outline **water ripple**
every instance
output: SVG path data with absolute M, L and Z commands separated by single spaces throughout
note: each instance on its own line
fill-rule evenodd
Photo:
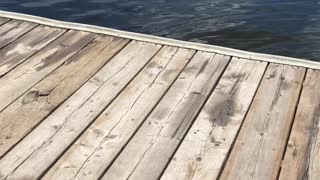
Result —
M 165 0 L 48 0 L 31 0 L 22 2 L 18 0 L 2 0 L 0 3 L 0 8 L 4 10 L 31 14 L 55 19 L 85 23 L 131 31 L 156 35 L 184 40 L 200 42 L 257 52 L 261 52 L 315 60 L 320 62 L 320 53 L 318 49 L 320 42 L 320 5 L 318 1 L 278 0 L 268 0 L 264 1 L 252 0 Z

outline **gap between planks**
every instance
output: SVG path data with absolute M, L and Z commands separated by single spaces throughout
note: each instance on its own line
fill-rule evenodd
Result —
M 90 42 L 98 36 L 92 34 L 81 32 L 72 31 L 70 30 L 64 34 L 40 51 L 33 56 L 25 62 L 11 71 L 5 76 L 0 79 L 0 112 L 18 98 L 25 92 L 49 74 L 59 67 L 71 57 L 86 46 Z
M 290 179 L 294 180 L 297 179 L 318 179 L 320 175 L 319 157 L 320 157 L 319 148 L 320 146 L 319 139 L 319 115 L 320 93 L 319 95 L 320 85 L 319 80 L 320 78 L 319 71 L 308 69 L 306 77 L 303 87 L 301 96 L 300 101 L 298 105 L 296 114 L 287 146 L 284 156 L 281 171 L 280 169 L 279 180 Z
M 191 128 L 160 179 L 217 179 L 230 150 L 240 128 L 243 120 L 249 108 L 267 66 L 267 62 L 262 62 L 250 61 L 242 59 L 233 58 L 230 63 L 212 94 Z
M 102 179 L 124 179 L 128 178 L 139 179 L 155 179 L 159 177 L 175 149 L 192 123 L 194 119 L 198 114 L 204 103 L 224 71 L 231 57 L 208 53 L 198 52 L 191 62 L 170 89 L 155 109 L 114 162 L 105 174 Z M 170 142 L 172 145 L 164 145 Z M 156 164 L 151 162 L 157 162 Z
M 96 179 L 102 175 L 107 166 L 113 162 L 113 160 L 131 138 L 131 137 L 162 98 L 193 55 L 193 50 L 180 49 L 173 47 L 165 47 L 155 56 L 153 60 L 128 86 L 120 95 L 101 115 L 77 141 L 48 173 L 43 179 L 73 177 L 79 179 L 83 178 Z M 73 168 L 66 168 L 65 164 L 70 164 Z M 108 148 L 111 146 L 116 148 Z
M 30 22 L 23 21 L 17 20 L 10 20 L 0 26 L 0 49 L 5 47 L 19 38 L 33 29 L 38 26 L 38 24 Z
M 63 102 L 87 81 L 92 76 L 108 62 L 112 58 L 130 41 L 128 40 L 101 35 L 100 36 L 65 63 L 29 90 L 17 100 L 0 113 L 1 126 L 4 127 L 1 136 L 10 137 L 10 138 L 3 141 L 0 147 L 0 158 L 27 134 Z M 94 58 L 94 61 L 90 61 Z M 3 125 L 6 123 L 7 121 L 7 125 Z
M 292 67 L 284 65 L 270 64 L 254 99 L 251 107 L 241 129 L 228 159 L 221 175 L 221 179 L 232 179 L 236 178 L 245 179 L 251 178 L 256 179 L 273 179 L 277 178 L 282 158 L 283 153 L 291 124 L 293 119 L 296 105 L 299 97 L 298 97 L 302 87 L 302 83 L 305 75 L 305 69 Z
M 45 120 L 4 157 L 0 162 L 1 172 L 5 177 L 14 178 L 24 177 L 37 178 L 41 176 L 64 152 L 74 141 L 96 118 L 117 96 L 126 86 L 140 71 L 158 51 L 161 46 L 147 43 L 132 41 L 129 45 L 118 54 L 108 63 L 92 78 L 84 85 Z M 18 161 L 14 160 L 17 153 L 20 154 Z M 52 127 L 58 127 L 53 130 Z

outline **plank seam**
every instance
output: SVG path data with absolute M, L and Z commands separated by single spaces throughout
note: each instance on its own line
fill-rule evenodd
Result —
M 49 43 L 43 47 L 39 49 L 39 50 L 32 53 L 28 56 L 27 57 L 26 59 L 20 62 L 16 65 L 17 66 L 9 70 L 3 74 L 0 75 L 0 78 L 4 77 L 6 75 L 18 67 L 22 64 L 27 61 L 39 52 L 52 43 L 57 39 L 67 32 L 69 30 L 58 28 L 56 29 L 60 29 L 66 31 L 56 37 Z M 24 34 L 25 35 L 30 32 L 36 28 L 40 26 L 41 25 L 37 25 L 36 27 Z M 14 41 L 5 46 L 5 47 L 14 42 L 20 39 L 21 37 L 22 39 L 22 36 L 20 37 Z M 47 35 L 44 39 L 50 36 L 52 34 L 48 34 L 50 35 Z M 0 50 L 2 50 L 1 48 Z
M 35 129 L 47 118 L 57 109 L 59 108 L 61 104 L 62 104 L 66 101 L 75 93 L 87 82 L 96 74 L 98 73 L 100 69 L 101 69 L 115 56 L 126 46 L 128 45 L 130 41 L 129 41 L 124 45 L 125 46 L 121 49 L 111 57 L 109 61 L 107 62 L 102 66 L 89 78 L 85 81 L 83 83 L 79 88 L 72 93 L 71 94 L 69 97 L 64 100 L 57 106 L 48 114 L 44 117 L 42 119 L 37 125 L 33 128 L 20 140 L 11 148 L 5 153 L 3 157 L 8 153 L 18 144 L 26 137 Z M 85 46 L 76 53 L 75 52 L 74 56 L 80 53 L 83 49 L 90 45 L 95 39 L 99 37 L 100 36 L 97 36 Z M 13 172 L 21 166 L 28 158 L 27 158 L 18 165 L 12 172 Z M 66 62 L 72 58 L 73 56 L 71 56 Z M 35 86 L 41 82 L 40 80 Z M 32 155 L 33 153 L 28 156 L 28 157 Z M 49 170 L 51 168 L 50 166 Z M 53 73 L 55 70 L 52 72 Z M 43 176 L 42 174 L 41 177 Z M 1 161 L 1 157 L 0 159 Z
M 294 123 L 296 118 L 297 112 L 300 102 L 302 94 L 303 91 L 305 87 L 304 86 L 304 82 L 305 84 L 306 77 L 308 70 L 307 68 L 306 70 L 303 77 L 303 81 L 302 81 L 299 93 L 299 96 L 297 102 L 295 106 L 294 114 L 293 115 L 293 119 L 291 121 L 290 127 L 288 132 L 287 139 L 285 145 L 284 151 L 282 153 L 282 157 L 281 161 L 282 159 L 278 172 L 277 179 L 279 179 L 281 173 L 282 167 L 282 163 L 284 159 L 287 149 L 291 134 Z
M 37 128 L 39 124 L 40 124 L 58 108 L 62 103 L 59 105 L 51 111 L 48 115 L 43 118 L 32 128 L 31 128 L 29 132 L 13 145 L 1 156 L 0 155 L 0 160 L 5 156 L 18 144 L 26 137 L 36 128 Z M 34 85 L 30 88 L 28 89 L 17 98 L 13 101 L 1 111 L 0 112 L 0 113 L 10 106 L 12 104 L 18 100 L 20 98 L 27 92 L 33 88 L 38 84 L 42 82 L 41 81 L 45 79 L 59 68 L 65 64 L 63 62 L 61 65 L 56 68 L 50 73 L 48 74 Z M 90 43 L 87 44 L 82 48 L 77 51 L 76 52 L 75 54 L 68 58 L 65 62 L 69 61 L 72 57 L 76 55 L 80 52 L 86 47 L 94 40 L 98 37 L 98 36 L 94 38 L 92 38 L 94 39 L 88 42 Z M 22 163 L 14 169 L 13 172 L 22 164 L 23 164 L 25 160 Z M 76 91 L 73 93 L 72 93 L 73 95 Z M 67 32 L 66 30 L 65 34 Z M 68 99 L 67 97 L 66 101 Z M 64 34 L 63 32 L 62 34 Z
M 172 82 L 168 88 L 162 95 L 154 106 L 149 112 L 136 129 L 134 133 L 129 138 L 125 144 L 113 159 L 110 164 L 111 165 L 108 165 L 104 171 L 100 176 L 98 179 L 101 179 L 104 175 L 109 169 L 117 159 L 122 152 L 131 140 L 136 134 L 141 127 L 151 114 L 154 110 L 159 104 L 167 93 L 171 88 L 176 81 L 184 70 L 188 65 L 197 53 L 197 51 L 196 50 L 192 56 L 191 56 L 189 60 L 184 66 L 180 72 L 178 73 L 176 77 Z
M 0 24 L 2 26 L 7 23 L 11 21 L 13 19 L 6 18 L 2 18 L 6 20 L 5 21 L 1 23 Z
M 51 44 L 52 43 L 57 39 L 63 35 L 70 30 L 67 30 L 64 32 L 59 36 L 51 42 L 46 46 L 45 46 L 38 51 L 34 53 L 27 58 L 21 63 L 14 68 L 10 70 L 1 76 L 0 77 L 1 78 L 8 74 L 10 72 L 17 68 L 33 57 L 38 53 L 44 48 Z M 50 73 L 42 79 L 33 86 L 25 91 L 22 95 L 19 96 L 6 106 L 2 108 L 4 109 L 0 110 L 0 113 L 6 109 L 8 107 L 14 102 L 18 99 L 26 92 L 33 88 L 34 86 L 44 79 L 50 74 L 52 73 Z M 0 155 L 0 159 L 2 158 Z M 59 65 L 58 69 L 60 67 Z M 54 71 L 57 69 L 53 70 Z
M 150 35 L 138 33 L 129 32 L 103 27 L 71 22 L 67 22 L 25 14 L 4 11 L 0 11 L 0 16 L 8 18 L 22 20 L 31 22 L 35 22 L 41 24 L 49 26 L 90 32 L 94 33 L 105 34 L 125 38 L 158 44 L 174 46 L 184 48 L 192 49 L 220 54 L 252 60 L 269 62 L 303 67 L 320 70 L 320 63 L 318 62 L 303 59 L 287 57 L 282 56 L 251 52 L 229 48 L 213 45 L 190 42 L 172 39 Z
M 1 78 L 8 74 L 9 73 L 23 64 L 27 61 L 32 58 L 44 48 L 51 44 L 52 43 L 57 39 L 63 35 L 67 32 L 69 31 L 67 30 L 64 32 L 59 36 L 51 42 L 46 46 L 45 46 L 38 51 L 34 53 L 27 58 L 21 63 L 14 68 L 10 70 L 1 76 L 0 77 Z M 0 113 L 6 109 L 8 107 L 14 102 L 22 96 L 23 94 L 31 89 L 37 84 L 44 79 L 50 74 L 52 73 L 50 73 L 42 79 L 33 86 L 25 91 L 22 95 L 19 96 L 6 106 L 2 108 L 4 109 L 0 110 Z M 0 159 L 2 158 L 0 155 Z M 59 65 L 58 69 L 60 67 Z M 53 70 L 54 71 L 57 69 Z
M 13 43 L 21 38 L 25 35 L 30 32 L 36 28 L 40 26 L 40 24 L 36 23 L 34 24 L 36 25 L 25 32 L 16 37 L 12 42 L 10 42 L 2 47 L 1 46 L 0 50 L 2 50 Z M 1 25 L 2 26 L 12 21 L 13 20 L 10 20 Z M 0 75 L 0 78 L 4 76 L 6 73 L 2 75 Z M 12 27 L 15 28 L 19 25 Z M 29 27 L 25 28 L 26 29 Z
M 205 99 L 203 103 L 200 107 L 200 109 L 196 114 L 194 118 L 192 120 L 189 127 L 187 129 L 184 135 L 183 136 L 175 149 L 172 154 L 165 166 L 160 174 L 161 175 L 157 178 L 159 179 L 161 178 L 168 167 L 174 156 L 176 154 L 184 140 L 191 128 L 195 122 L 210 98 L 213 92 L 216 88 L 224 74 L 227 68 L 232 60 L 233 57 L 230 56 L 228 62 L 225 66 L 222 72 L 219 76 L 216 82 L 211 89 L 208 95 Z
M 72 146 L 89 128 L 97 119 L 114 101 L 123 91 L 129 85 L 132 80 L 136 78 L 139 73 L 140 75 L 140 73 L 154 57 L 162 48 L 161 46 L 155 53 L 144 65 L 131 79 L 118 93 L 110 102 L 106 107 L 104 107 L 102 111 L 96 115 L 93 119 L 84 129 L 68 146 L 64 149 L 62 153 L 58 156 L 57 157 L 47 169 L 43 172 L 42 173 L 39 177 L 39 179 L 43 178 L 43 176 L 47 174 L 47 173 L 56 163 L 56 162 L 60 160 L 61 158 Z M 115 54 L 118 54 L 123 48 L 117 53 Z M 129 44 L 128 42 L 127 44 Z
M 229 158 L 235 144 L 240 132 L 250 110 L 254 100 L 257 94 L 259 88 L 261 84 L 265 74 L 270 64 L 269 62 L 266 66 L 262 75 L 259 82 L 253 97 L 247 110 L 243 118 L 243 120 L 240 126 L 232 143 L 226 155 L 219 172 L 217 178 L 218 180 L 220 179 L 223 172 L 225 168 L 227 162 Z

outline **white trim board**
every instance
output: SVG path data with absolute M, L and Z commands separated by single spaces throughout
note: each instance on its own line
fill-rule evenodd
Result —
M 32 22 L 49 26 L 90 32 L 95 33 L 103 34 L 125 38 L 159 44 L 179 47 L 198 50 L 201 51 L 211 52 L 242 58 L 251 60 L 255 60 L 289 65 L 303 67 L 320 70 L 320 62 L 318 62 L 302 59 L 267 54 L 250 52 L 229 48 L 218 46 L 199 43 L 183 41 L 179 40 L 138 33 L 129 32 L 103 27 L 97 26 L 78 23 L 68 22 L 56 20 L 30 15 L 12 12 L 2 11 L 0 9 L 0 17 L 4 17 L 8 18 Z

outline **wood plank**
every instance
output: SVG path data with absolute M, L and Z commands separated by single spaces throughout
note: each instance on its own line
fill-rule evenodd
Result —
M 286 180 L 288 179 L 293 180 L 308 179 L 313 180 L 319 179 L 320 175 L 320 131 L 319 133 L 320 121 L 319 123 L 320 118 L 319 114 L 320 110 L 320 71 L 313 70 L 309 69 L 305 80 L 301 97 L 294 122 L 289 141 L 282 166 L 279 180 Z
M 37 179 L 53 164 L 76 139 L 101 113 L 140 71 L 162 46 L 149 43 L 133 41 L 108 63 L 94 76 L 36 128 L 9 152 L 4 158 L 0 160 L 0 174 L 5 177 L 16 179 L 26 178 L 29 179 Z
M 147 66 L 128 86 L 120 95 L 102 114 L 67 152 L 42 179 L 66 179 L 73 177 L 76 179 L 98 179 L 116 156 L 127 143 L 130 138 L 160 100 L 191 58 L 195 52 L 194 50 L 179 49 L 175 47 L 164 47 L 153 59 Z
M 163 175 L 161 179 L 197 179 L 201 180 L 208 179 L 217 179 L 224 162 L 241 125 L 249 108 L 267 66 L 266 62 L 249 61 L 243 59 L 233 58 L 207 103 L 188 133 Z
M 283 154 L 297 104 L 305 73 L 305 69 L 284 65 L 270 64 L 264 77 L 241 129 L 238 137 L 227 161 L 221 176 L 221 179 L 257 179 L 261 180 L 266 179 L 277 179 Z
M 191 64 L 187 67 L 170 89 L 163 99 L 137 132 L 108 170 L 102 179 L 137 179 L 141 180 L 146 179 L 155 179 L 159 178 L 170 158 L 181 141 L 208 97 L 218 81 L 229 61 L 230 57 L 221 55 L 203 52 L 198 52 L 193 59 Z
M 40 25 L 9 45 L 4 48 L 0 50 L 0 77 L 4 76 L 4 75 L 17 66 L 44 47 L 50 43 L 58 37 L 63 33 L 66 31 L 64 30 Z
M 8 22 L 9 20 L 10 22 L 10 19 L 2 17 L 0 17 L 0 26 Z
M 0 49 L 12 42 L 14 41 L 37 26 L 37 24 L 29 22 L 16 20 L 12 20 L 0 26 Z
M 77 54 L 70 59 L 70 60 L 47 77 L 30 90 L 0 113 L 0 125 L 1 129 L 0 136 L 0 157 L 2 156 L 14 145 L 39 123 L 44 118 L 47 116 L 82 85 L 119 51 L 128 43 L 128 40 L 106 36 L 100 36 Z
M 18 67 L 11 71 L 5 76 L 0 79 L 0 112 L 20 96 L 33 86 L 50 73 L 60 66 L 67 60 L 85 46 L 97 36 L 86 32 L 81 32 L 70 30 L 48 46 L 40 51 L 22 64 Z

